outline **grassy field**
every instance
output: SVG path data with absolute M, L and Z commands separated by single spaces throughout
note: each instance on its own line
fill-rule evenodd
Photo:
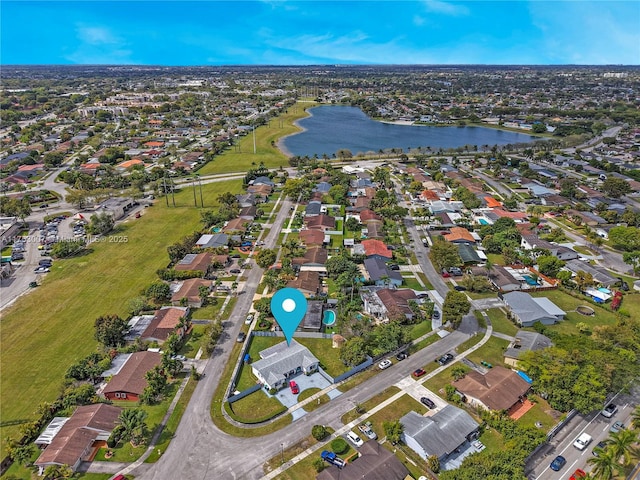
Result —
M 432 331 L 431 321 L 426 320 L 414 325 L 410 327 L 410 337 L 413 341 Z
M 282 403 L 274 397 L 269 397 L 263 390 L 259 390 L 231 404 L 230 408 L 234 415 L 235 419 L 244 423 L 256 423 L 267 420 L 281 412 L 286 410 Z
M 491 337 L 482 347 L 468 355 L 468 359 L 478 364 L 482 361 L 488 362 L 495 366 L 495 365 L 499 365 L 503 366 L 503 354 L 510 342 L 501 338 Z
M 232 147 L 221 154 L 198 171 L 200 175 L 244 171 L 256 167 L 262 162 L 267 168 L 288 167 L 288 157 L 273 146 L 271 142 L 277 142 L 279 138 L 301 131 L 292 123 L 296 120 L 308 116 L 304 109 L 312 107 L 316 103 L 305 102 L 289 108 L 287 112 L 280 116 L 271 120 L 269 125 L 260 126 L 255 130 L 256 154 L 253 153 L 253 132 L 239 139 L 239 149 Z
M 34 410 L 41 401 L 53 401 L 57 396 L 66 370 L 71 363 L 95 350 L 98 344 L 94 339 L 93 323 L 98 316 L 113 313 L 126 317 L 128 300 L 138 295 L 143 288 L 157 279 L 156 270 L 166 267 L 168 261 L 166 247 L 199 228 L 199 210 L 190 205 L 189 190 L 176 194 L 176 208 L 166 206 L 161 198 L 154 207 L 146 209 L 142 218 L 126 222 L 119 228 L 118 235 L 129 240 L 125 243 L 96 242 L 92 245 L 90 253 L 80 257 L 57 261 L 41 286 L 20 299 L 2 315 L 0 366 L 0 401 L 2 405 L 1 449 L 0 456 L 5 456 L 5 441 L 8 436 L 17 436 L 18 424 L 7 424 L 35 419 Z M 218 195 L 225 191 L 240 191 L 240 181 L 230 181 L 203 185 L 206 206 L 213 206 Z
M 335 377 L 347 371 L 349 367 L 345 366 L 340 359 L 339 354 L 340 349 L 332 349 L 332 339 L 316 338 L 296 338 L 296 341 L 305 346 L 317 357 L 321 366 L 330 376 Z

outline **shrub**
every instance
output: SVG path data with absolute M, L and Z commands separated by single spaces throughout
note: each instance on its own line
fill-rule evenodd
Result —
M 312 435 L 316 440 L 320 441 L 324 439 L 327 435 L 328 433 L 326 429 L 323 425 L 314 425 L 312 428 Z
M 335 438 L 331 443 L 331 448 L 333 452 L 339 455 L 344 453 L 349 449 L 349 445 L 347 443 L 343 438 Z
M 313 462 L 312 464 L 314 468 L 318 473 L 322 471 L 325 467 L 325 463 L 322 458 L 316 458 Z

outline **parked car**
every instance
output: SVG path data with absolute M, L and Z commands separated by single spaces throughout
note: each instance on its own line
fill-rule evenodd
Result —
M 359 425 L 358 428 L 366 437 L 372 440 L 376 440 L 377 438 L 377 434 L 373 431 L 371 422 L 366 422 L 366 423 Z
M 392 364 L 391 360 L 387 359 L 385 359 L 379 363 L 378 366 L 380 370 L 383 370 L 392 366 Z
M 46 259 L 41 259 L 39 262 L 39 266 L 44 266 L 48 267 L 52 266 L 53 262 L 53 260 L 49 258 L 44 258 Z
M 296 396 L 299 392 L 299 387 L 296 382 L 292 380 L 292 381 L 289 382 L 289 386 L 292 394 L 296 394 Z
M 461 269 L 457 267 L 452 267 L 449 269 L 449 273 L 455 276 L 459 276 L 463 275 L 463 273 Z
M 170 358 L 173 360 L 177 360 L 183 362 L 184 362 L 187 360 L 186 356 L 182 355 L 172 355 Z
M 454 359 L 454 356 L 452 354 L 448 353 L 436 359 L 436 361 L 439 365 L 443 366 L 450 362 Z
M 390 264 L 392 265 L 389 265 L 390 270 L 399 271 L 400 269 L 399 265 L 395 264 Z
M 460 291 L 465 291 L 467 290 L 466 287 L 459 285 L 455 285 L 454 288 L 454 290 L 458 291 L 462 292 Z
M 244 342 L 246 338 L 246 333 L 244 332 L 240 332 L 237 337 L 237 342 L 240 343 Z
M 611 433 L 616 433 L 626 428 L 624 424 L 620 421 L 617 421 L 613 423 L 609 430 L 610 430 Z
M 421 404 L 422 403 L 429 408 L 432 409 L 436 408 L 436 406 L 434 402 L 430 399 L 426 397 L 421 397 L 420 400 Z
M 23 260 L 24 258 L 24 254 L 20 252 L 15 252 L 14 250 L 11 255 L 11 261 Z
M 342 459 L 337 456 L 334 452 L 326 451 L 328 450 L 323 450 L 321 453 L 321 458 L 327 462 L 336 466 L 340 468 L 344 467 L 345 463 Z
M 408 356 L 409 355 L 405 352 L 400 352 L 396 355 L 396 359 L 399 361 L 401 361 L 407 358 Z
M 42 273 L 46 273 L 50 272 L 50 268 L 44 266 L 40 266 L 34 269 L 34 272 L 38 274 Z
M 486 447 L 481 441 L 477 440 L 472 444 L 476 451 L 480 452 L 484 450 Z
M 594 448 L 592 452 L 593 455 L 597 457 L 599 456 L 599 452 L 603 450 L 607 446 L 605 442 L 604 441 L 600 441 Z
M 351 431 L 349 431 L 346 436 L 348 440 L 352 443 L 357 447 L 361 447 L 364 443 L 363 441 L 358 435 Z
M 607 418 L 611 418 L 618 410 L 618 409 L 617 405 L 611 403 L 606 406 L 605 407 L 601 412 L 601 415 Z
M 240 274 L 241 272 L 241 270 L 239 269 L 232 269 L 231 268 L 230 273 L 235 274 Z
M 245 324 L 248 325 L 250 325 L 254 318 L 254 316 L 251 312 L 250 314 L 248 314 L 245 320 Z
M 585 471 L 581 469 L 577 468 L 574 472 L 569 478 L 569 480 L 578 480 L 586 477 L 587 475 Z
M 551 462 L 550 466 L 551 470 L 555 471 L 559 471 L 567 462 L 564 456 L 559 455 Z
M 418 378 L 426 374 L 426 371 L 420 368 L 421 369 L 416 369 L 412 374 L 413 377 Z
M 451 277 L 451 275 L 448 271 L 444 270 L 442 272 L 442 277 L 447 278 Z

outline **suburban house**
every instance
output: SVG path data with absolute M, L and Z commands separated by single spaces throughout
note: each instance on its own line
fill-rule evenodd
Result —
M 321 285 L 319 273 L 314 271 L 301 271 L 295 279 L 288 282 L 286 286 L 297 289 L 307 296 L 317 296 L 321 291 Z
M 321 473 L 316 476 L 316 480 L 403 480 L 410 478 L 408 470 L 396 456 L 377 442 L 375 441 L 367 441 L 358 449 L 360 456 L 356 459 L 348 463 L 341 469 L 335 466 L 331 466 L 324 469 Z
M 399 420 L 404 428 L 401 440 L 424 460 L 433 455 L 438 457 L 442 466 L 450 455 L 478 436 L 479 424 L 465 411 L 452 405 L 447 405 L 432 416 L 422 416 L 412 410 Z
M 503 267 L 498 265 L 494 265 L 490 272 L 485 267 L 472 267 L 471 270 L 472 274 L 476 276 L 482 275 L 487 277 L 492 284 L 501 292 L 509 292 L 522 289 L 523 283 L 513 276 L 508 270 Z
M 552 325 L 563 319 L 566 313 L 545 297 L 535 298 L 524 292 L 510 292 L 502 295 L 503 301 L 509 309 L 510 315 L 521 327 L 531 327 L 537 322 L 547 325 Z
M 243 220 L 252 221 L 254 220 L 257 214 L 257 208 L 254 206 L 248 206 L 250 207 L 245 207 L 241 209 L 238 216 Z
M 192 278 L 177 283 L 176 286 L 177 287 L 172 295 L 171 300 L 172 305 L 177 306 L 181 305 L 184 300 L 182 299 L 186 299 L 187 305 L 192 308 L 200 308 L 202 305 L 202 299 L 200 295 L 200 287 L 205 287 L 210 293 L 212 286 L 212 281 L 199 278 Z
M 160 353 L 147 351 L 133 353 L 119 370 L 104 388 L 102 392 L 105 397 L 110 400 L 122 400 L 137 401 L 147 385 L 147 381 L 145 377 L 146 372 L 161 364 L 162 358 Z
M 553 344 L 549 338 L 539 333 L 522 330 L 519 330 L 516 334 L 514 339 L 504 353 L 504 363 L 511 366 L 516 367 L 520 356 L 525 352 L 541 350 L 552 346 Z
M 311 300 L 307 302 L 307 309 L 303 320 L 297 330 L 307 331 L 320 332 L 322 325 L 322 321 L 324 301 Z
M 571 260 L 566 263 L 564 267 L 575 274 L 580 271 L 591 274 L 595 282 L 606 287 L 612 286 L 619 281 L 619 280 L 608 272 L 605 268 L 591 265 L 588 263 L 578 260 Z
M 248 193 L 246 194 L 240 194 L 236 195 L 236 199 L 238 200 L 238 204 L 240 208 L 243 208 L 255 206 L 257 202 L 256 201 L 255 195 L 252 193 Z
M 197 271 L 202 272 L 203 276 L 208 275 L 212 269 L 212 261 L 214 254 L 210 252 L 202 252 L 204 253 L 195 254 L 191 253 L 186 255 L 174 266 L 174 270 L 179 271 Z
M 300 271 L 314 271 L 322 273 L 326 273 L 326 269 L 325 264 L 328 257 L 327 250 L 319 246 L 314 246 L 309 248 L 308 248 L 303 257 L 300 257 L 292 259 L 292 265 Z
M 309 202 L 305 209 L 305 216 L 308 217 L 316 216 L 320 215 L 321 211 L 321 205 L 322 205 L 321 201 L 315 200 Z
M 314 245 L 318 246 L 323 245 L 324 241 L 324 233 L 319 230 L 301 230 L 299 234 L 299 238 L 302 243 L 309 247 Z
M 549 250 L 550 254 L 561 260 L 566 261 L 576 259 L 579 257 L 579 253 L 570 248 L 552 243 L 541 239 L 537 235 L 531 234 L 522 234 L 521 243 L 521 247 L 527 250 L 531 250 L 535 248 Z
M 404 315 L 409 320 L 413 318 L 414 314 L 409 305 L 409 301 L 419 301 L 414 291 L 410 289 L 381 289 L 373 287 L 374 288 L 366 288 L 361 289 L 361 296 L 363 300 L 365 312 L 383 321 L 388 321 L 389 319 Z
M 470 244 L 466 243 L 457 243 L 458 252 L 462 260 L 465 265 L 476 264 L 481 263 L 484 259 L 480 257 L 479 252 L 474 249 Z
M 393 270 L 390 269 L 383 259 L 378 256 L 375 256 L 364 259 L 364 266 L 367 272 L 369 279 L 374 282 L 378 286 L 386 286 L 393 285 L 397 287 L 402 286 L 403 279 L 399 271 Z
M 196 243 L 196 246 L 202 248 L 212 248 L 227 247 L 229 242 L 229 236 L 224 233 L 217 233 L 215 234 L 206 234 L 202 235 Z
M 319 366 L 319 360 L 304 346 L 294 340 L 288 345 L 284 341 L 260 352 L 261 359 L 251 364 L 252 372 L 264 386 L 265 390 L 278 389 L 286 387 L 288 379 L 302 373 L 309 375 L 317 371 Z
M 368 257 L 376 256 L 386 260 L 392 259 L 392 251 L 388 249 L 387 245 L 383 241 L 372 239 L 368 239 L 361 242 L 365 255 Z
M 165 342 L 172 333 L 176 333 L 181 339 L 185 332 L 185 326 L 179 327 L 181 321 L 189 315 L 189 307 L 165 306 L 155 311 L 153 318 L 140 337 L 144 341 L 155 341 L 161 344 Z
M 457 380 L 452 383 L 456 390 L 466 396 L 470 404 L 490 410 L 502 410 L 507 411 L 524 400 L 531 386 L 528 382 L 523 379 L 519 374 L 512 370 L 499 366 L 495 366 L 484 375 L 474 370 L 467 373 L 464 378 Z
M 324 214 L 320 214 L 316 216 L 306 216 L 304 220 L 305 224 L 308 229 L 316 229 L 325 232 L 329 230 L 335 230 L 336 226 L 335 218 L 331 216 Z
M 251 222 L 247 220 L 240 218 L 236 218 L 227 222 L 227 223 L 223 228 L 224 233 L 234 232 L 246 232 L 246 225 Z
M 452 227 L 449 229 L 450 233 L 442 237 L 447 241 L 453 243 L 465 243 L 474 244 L 481 239 L 477 234 L 475 236 L 465 228 L 461 227 Z
M 75 472 L 83 461 L 92 459 L 96 450 L 104 444 L 119 421 L 119 417 L 122 408 L 102 403 L 90 405 L 79 406 L 55 434 L 47 446 L 34 463 L 39 469 L 39 475 L 43 475 L 45 468 L 51 465 L 68 465 Z

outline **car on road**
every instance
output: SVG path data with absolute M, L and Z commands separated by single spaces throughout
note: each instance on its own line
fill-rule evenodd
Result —
M 626 428 L 624 424 L 620 421 L 615 421 L 611 426 L 609 430 L 612 433 L 616 433 Z
M 618 409 L 617 405 L 611 403 L 607 405 L 606 405 L 604 409 L 601 411 L 601 415 L 607 418 L 611 418 L 618 410 Z
M 241 272 L 241 270 L 239 269 L 232 269 L 231 268 L 230 273 L 235 274 L 240 274 Z
M 592 453 L 594 456 L 598 457 L 601 451 L 606 448 L 607 445 L 606 442 L 602 441 L 600 441 L 593 450 Z
M 254 316 L 251 312 L 250 314 L 248 314 L 245 320 L 245 324 L 248 325 L 250 325 L 254 318 Z
M 42 273 L 46 273 L 50 272 L 50 271 L 49 267 L 44 266 L 40 266 L 36 268 L 35 267 L 34 272 L 38 274 Z
M 348 440 L 352 443 L 357 447 L 361 447 L 364 443 L 363 441 L 358 435 L 351 431 L 349 431 L 346 436 Z
M 592 440 L 592 437 L 588 434 L 586 433 L 582 433 L 579 437 L 577 437 L 573 444 L 573 446 L 579 450 L 584 450 Z
M 392 366 L 392 364 L 391 360 L 387 359 L 385 359 L 378 364 L 378 368 L 381 370 L 383 370 Z
M 239 343 L 241 343 L 245 341 L 246 337 L 246 333 L 244 332 L 240 332 L 237 337 L 236 341 Z
M 292 380 L 292 381 L 289 382 L 289 386 L 292 394 L 296 394 L 296 396 L 299 392 L 299 387 L 296 382 Z
M 564 456 L 559 455 L 551 462 L 550 466 L 551 470 L 556 471 L 558 471 L 562 469 L 567 462 L 567 461 Z
M 426 374 L 426 371 L 420 368 L 418 369 L 416 369 L 412 374 L 413 377 L 418 378 Z
M 426 406 L 431 409 L 435 409 L 436 407 L 435 403 L 430 399 L 426 397 L 421 397 L 420 400 L 421 404 L 422 403 Z
M 585 471 L 581 469 L 577 468 L 569 478 L 569 480 L 576 480 L 585 478 L 587 475 Z
M 405 352 L 400 352 L 396 355 L 396 359 L 399 361 L 401 361 L 407 358 L 408 356 L 409 355 Z

